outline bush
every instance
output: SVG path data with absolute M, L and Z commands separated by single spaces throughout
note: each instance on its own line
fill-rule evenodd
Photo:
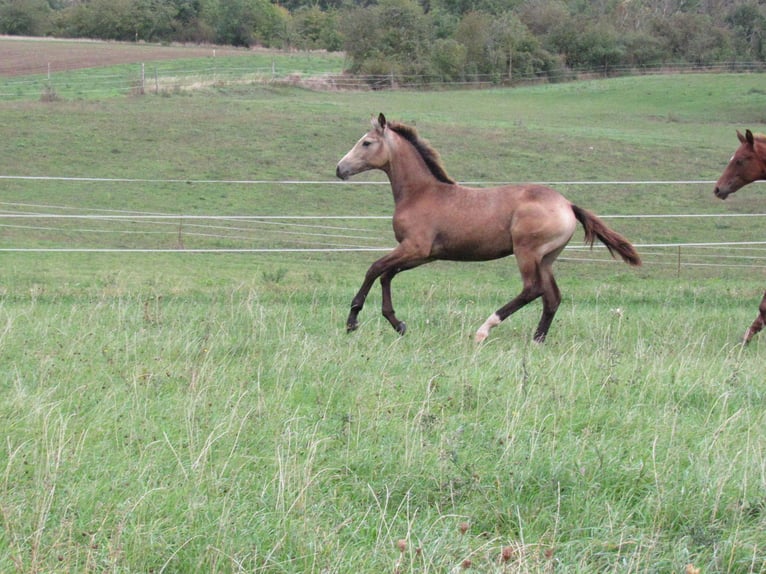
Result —
M 431 61 L 434 71 L 444 82 L 455 82 L 463 79 L 466 65 L 467 53 L 466 47 L 450 37 L 449 39 L 437 39 L 433 47 Z
M 291 44 L 302 49 L 324 49 L 330 51 L 338 51 L 342 49 L 342 38 L 337 29 L 337 21 L 335 13 L 323 11 L 316 6 L 308 8 L 302 8 L 293 13 L 291 20 L 292 39 Z
M 8 2 L 0 2 L 0 34 L 34 36 L 47 34 L 50 27 L 51 10 L 45 0 L 12 0 Z
M 379 60 L 373 67 L 380 67 L 385 61 L 389 71 L 393 69 L 409 69 L 413 66 L 421 66 L 429 58 L 432 27 L 421 6 L 413 0 L 382 0 L 379 4 L 366 8 L 354 8 L 345 13 L 341 23 L 341 29 L 345 39 L 345 49 L 351 61 L 351 72 L 361 72 L 364 67 L 369 67 L 365 62 Z
M 685 13 L 678 13 L 667 19 L 658 18 L 652 21 L 653 35 L 661 39 L 664 54 L 677 61 L 685 61 L 700 64 L 705 64 L 728 59 L 732 56 L 730 32 L 715 25 L 709 17 L 701 14 Z

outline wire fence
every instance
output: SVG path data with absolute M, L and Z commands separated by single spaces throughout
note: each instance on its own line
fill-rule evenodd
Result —
M 310 253 L 387 252 L 397 244 L 391 230 L 391 213 L 303 214 L 277 212 L 258 214 L 215 214 L 152 212 L 96 205 L 95 198 L 101 194 L 90 189 L 84 202 L 55 204 L 5 200 L 0 202 L 0 253 L 178 253 L 260 253 L 267 254 Z M 699 212 L 695 213 L 667 213 L 599 214 L 634 241 L 647 266 L 673 267 L 680 273 L 684 268 L 763 269 L 766 258 L 766 235 L 757 235 L 760 229 L 766 230 L 766 213 Z M 11 180 L 23 184 L 32 180 L 74 186 L 87 182 L 94 185 L 156 182 L 164 184 L 188 184 L 187 180 L 162 180 L 52 177 L 0 176 L 0 181 Z M 254 180 L 245 182 L 216 180 L 199 182 L 215 186 L 293 186 L 314 189 L 318 186 L 367 186 L 388 185 L 384 182 L 288 181 Z M 574 239 L 559 260 L 586 263 L 613 263 L 606 250 L 589 248 Z M 559 186 L 642 186 L 699 185 L 709 189 L 713 181 L 624 182 L 547 182 Z M 483 186 L 502 182 L 472 182 Z
M 236 84 L 262 84 L 280 81 L 286 82 L 302 76 L 297 72 L 289 70 L 279 70 L 275 67 L 241 67 L 219 68 L 213 65 L 200 69 L 159 67 L 142 63 L 128 66 L 121 66 L 118 71 L 94 69 L 60 72 L 50 69 L 44 74 L 0 78 L 0 101 L 39 99 L 45 101 L 60 99 L 85 99 L 96 97 L 171 93 L 214 86 L 224 86 Z
M 34 75 L 0 77 L 0 101 L 29 100 L 82 99 L 120 95 L 166 94 L 202 88 L 252 84 L 279 84 L 298 85 L 319 90 L 337 90 L 446 89 L 473 88 L 554 82 L 632 75 L 653 75 L 671 73 L 766 73 L 766 62 L 728 62 L 704 65 L 687 63 L 564 69 L 554 72 L 520 74 L 514 73 L 512 77 L 500 74 L 464 74 L 460 78 L 434 74 L 407 74 L 355 75 L 339 72 L 317 72 L 297 67 L 281 67 L 274 61 L 271 66 L 241 66 L 171 67 L 164 65 L 140 63 L 105 69 L 69 70 L 57 70 L 49 65 L 47 71 Z

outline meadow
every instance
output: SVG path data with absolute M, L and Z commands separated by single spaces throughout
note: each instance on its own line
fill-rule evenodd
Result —
M 306 246 L 251 230 L 246 241 L 189 234 L 180 249 L 177 232 L 154 236 L 137 221 L 119 231 L 41 218 L 30 222 L 1 219 L 0 362 L 2 441 L 0 452 L 0 572 L 438 573 L 453 572 L 766 572 L 766 435 L 763 337 L 742 349 L 738 340 L 754 316 L 766 281 L 756 248 L 742 264 L 734 247 L 703 256 L 686 246 L 679 266 L 675 248 L 641 247 L 646 264 L 637 270 L 609 260 L 603 247 L 567 252 L 556 268 L 564 300 L 544 346 L 530 342 L 541 309 L 537 302 L 508 319 L 480 346 L 471 337 L 484 319 L 521 289 L 513 259 L 479 264 L 436 263 L 401 275 L 393 283 L 394 303 L 409 332 L 400 338 L 379 315 L 380 291 L 374 287 L 356 333 L 345 334 L 347 308 L 376 252 L 193 252 L 193 247 Z M 366 130 L 372 113 L 415 124 L 441 153 L 449 173 L 460 181 L 550 181 L 580 206 L 614 217 L 608 223 L 639 244 L 762 241 L 762 206 L 763 188 L 755 184 L 721 203 L 711 188 L 736 146 L 735 129 L 759 129 L 766 121 L 766 92 L 760 75 L 678 75 L 474 91 L 330 93 L 267 85 L 225 86 L 154 96 L 0 103 L 0 195 L 3 214 L 120 213 L 207 215 L 390 215 L 392 200 L 381 174 L 362 175 L 352 185 L 334 182 L 335 163 Z M 353 222 L 371 246 L 393 244 L 385 219 Z M 709 218 L 619 218 L 635 215 L 708 214 Z M 590 181 L 643 183 L 586 185 Z
M 294 81 L 298 78 L 341 73 L 344 60 L 343 54 L 321 52 L 268 50 L 198 45 L 173 45 L 77 40 L 0 37 L 0 101 L 97 99 L 145 93 L 164 94 L 196 89 L 203 85 L 242 84 L 270 81 Z

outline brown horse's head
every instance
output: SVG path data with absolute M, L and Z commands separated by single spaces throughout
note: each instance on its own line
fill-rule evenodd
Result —
M 380 169 L 388 173 L 388 169 L 394 157 L 401 157 L 401 147 L 397 152 L 397 143 L 403 140 L 412 146 L 422 160 L 424 171 L 428 172 L 440 182 L 454 184 L 454 180 L 446 173 L 438 153 L 426 140 L 420 138 L 415 128 L 398 122 L 388 122 L 382 112 L 377 119 L 372 119 L 372 127 L 338 163 L 336 169 L 336 175 L 340 178 L 345 180 L 354 175 L 372 169 Z M 409 169 L 415 169 L 412 165 Z
M 385 142 L 386 120 L 382 112 L 377 119 L 372 119 L 372 127 L 337 164 L 336 175 L 341 179 L 345 180 L 354 175 L 372 169 L 384 169 L 389 161 L 389 151 Z
M 714 192 L 717 197 L 724 199 L 742 187 L 754 181 L 766 179 L 766 144 L 761 136 L 755 137 L 749 129 L 743 136 L 738 130 L 737 135 L 741 143 L 717 182 Z

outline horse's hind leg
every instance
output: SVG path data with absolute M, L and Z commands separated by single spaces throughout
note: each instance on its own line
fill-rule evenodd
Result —
M 766 292 L 759 306 L 759 314 L 746 333 L 743 340 L 743 344 L 747 345 L 756 334 L 761 331 L 766 323 Z
M 543 312 L 534 336 L 534 342 L 543 343 L 561 301 L 561 296 L 560 291 L 553 276 L 551 268 L 541 270 L 541 275 L 543 278 Z
M 475 335 L 475 341 L 479 343 L 486 339 L 491 329 L 499 324 L 509 316 L 543 294 L 540 278 L 539 262 L 533 260 L 527 263 L 520 259 L 520 254 L 517 253 L 517 261 L 522 274 L 523 286 L 522 290 L 518 296 L 492 314 L 477 331 Z M 538 326 L 538 333 L 542 325 L 541 319 L 541 326 Z M 550 318 L 552 321 L 552 314 Z

